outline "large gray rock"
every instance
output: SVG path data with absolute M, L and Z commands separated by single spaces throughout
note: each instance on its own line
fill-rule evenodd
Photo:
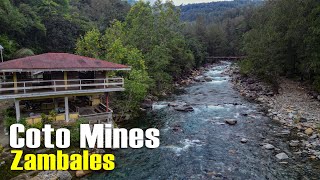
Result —
M 275 147 L 273 145 L 269 144 L 264 144 L 263 147 L 264 148 L 268 150 L 273 150 Z
M 79 177 L 83 177 L 91 173 L 93 171 L 87 170 L 89 171 L 79 170 L 77 171 L 76 172 L 76 177 L 81 178 Z
M 208 82 L 212 81 L 214 79 L 210 77 L 205 77 L 204 80 Z
M 242 138 L 241 141 L 241 143 L 247 143 L 248 141 L 248 139 L 244 138 Z
M 153 101 L 150 99 L 145 99 L 141 105 L 141 108 L 146 109 L 151 109 L 153 104 Z
M 237 124 L 237 120 L 233 119 L 226 119 L 225 122 L 230 125 L 236 125 Z
M 287 154 L 285 153 L 280 153 L 276 155 L 276 158 L 280 160 L 284 160 L 289 158 Z
M 181 106 L 186 104 L 184 103 L 185 104 L 176 102 L 171 102 L 167 105 L 170 107 L 176 107 Z
M 180 106 L 173 108 L 177 111 L 188 112 L 190 112 L 194 111 L 193 107 L 189 105 L 185 105 L 184 106 Z

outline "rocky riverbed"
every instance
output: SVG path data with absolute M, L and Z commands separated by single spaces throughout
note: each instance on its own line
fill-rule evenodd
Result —
M 318 179 L 320 172 L 320 164 L 318 160 L 310 160 L 312 155 L 302 149 L 302 140 L 307 141 L 306 137 L 297 136 L 298 129 L 283 126 L 280 122 L 269 117 L 268 108 L 264 103 L 258 103 L 246 100 L 243 93 L 239 93 L 235 88 L 233 69 L 230 62 L 221 62 L 207 67 L 195 72 L 195 76 L 191 76 L 177 84 L 178 92 L 160 101 L 154 101 L 150 98 L 145 108 L 149 108 L 145 116 L 135 120 L 131 120 L 126 123 L 125 128 L 136 127 L 144 128 L 155 127 L 160 130 L 160 147 L 156 149 L 120 149 L 115 152 L 116 160 L 116 169 L 111 172 L 99 174 L 93 174 L 87 179 Z M 262 97 L 270 98 L 275 95 L 268 86 L 257 85 L 264 89 L 260 95 L 252 95 L 252 101 Z M 254 79 L 250 84 L 256 84 Z
M 243 96 L 250 100 L 257 102 L 266 109 L 267 116 L 280 123 L 284 129 L 282 133 L 289 134 L 293 134 L 296 138 L 287 142 L 290 147 L 295 147 L 296 152 L 294 153 L 303 156 L 307 156 L 311 159 L 320 159 L 320 115 L 320 96 L 314 93 L 312 93 L 298 82 L 283 78 L 280 82 L 280 87 L 278 92 L 274 92 L 273 88 L 269 85 L 260 81 L 254 77 L 245 77 L 240 74 L 238 66 L 232 66 L 228 72 L 232 78 L 232 83 L 234 84 L 234 88 Z

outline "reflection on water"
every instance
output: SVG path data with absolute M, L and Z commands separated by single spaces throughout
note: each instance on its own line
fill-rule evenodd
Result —
M 146 148 L 140 149 L 124 149 L 115 151 L 116 161 L 116 169 L 111 172 L 93 174 L 89 179 L 212 179 L 301 179 L 306 176 L 316 180 L 320 176 L 319 165 L 311 164 L 307 161 L 303 163 L 288 148 L 285 137 L 275 137 L 276 132 L 281 131 L 279 127 L 261 113 L 257 105 L 247 102 L 232 88 L 232 84 L 228 81 L 229 77 L 223 73 L 231 64 L 224 62 L 206 72 L 203 76 L 212 78 L 212 81 L 199 83 L 185 88 L 185 93 L 173 96 L 174 102 L 183 102 L 193 105 L 195 112 L 179 112 L 168 106 L 169 102 L 159 102 L 153 105 L 153 111 L 143 118 L 132 122 L 126 126 L 143 128 L 154 127 L 161 129 L 161 144 L 159 148 L 151 150 Z M 269 151 L 264 149 L 259 145 L 265 141 L 270 142 L 278 148 L 289 155 L 290 159 L 287 164 L 282 164 L 274 158 L 277 151 Z M 235 119 L 239 122 L 234 126 L 225 125 L 225 119 Z M 245 145 L 239 141 L 243 138 L 249 139 Z

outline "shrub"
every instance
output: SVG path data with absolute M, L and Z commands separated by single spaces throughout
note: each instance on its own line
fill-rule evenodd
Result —
M 2 144 L 0 144 L 0 152 L 1 154 L 4 150 L 4 146 L 3 148 Z
M 16 118 L 14 117 L 8 116 L 6 115 L 4 119 L 4 124 L 8 132 L 9 130 L 9 129 L 11 125 L 16 123 Z
M 247 75 L 251 72 L 253 65 L 252 61 L 245 59 L 247 60 L 243 60 L 239 62 L 240 72 L 241 74 L 246 75 Z
M 316 76 L 314 82 L 313 81 L 313 86 L 317 92 L 320 92 L 320 76 Z
M 52 121 L 46 114 L 43 113 L 41 114 L 42 124 L 51 124 Z
M 29 129 L 30 128 L 42 129 L 43 127 L 43 123 L 41 122 L 36 123 L 31 125 L 29 125 Z
M 10 107 L 11 108 L 6 108 L 8 109 L 4 110 L 3 114 L 6 116 L 13 117 L 15 117 L 16 113 L 15 115 L 15 111 L 14 108 Z
M 49 112 L 49 117 L 50 115 L 49 119 L 52 121 L 56 121 L 57 112 L 54 110 L 53 110 Z

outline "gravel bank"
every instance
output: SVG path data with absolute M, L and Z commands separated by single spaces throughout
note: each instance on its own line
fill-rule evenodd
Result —
M 280 85 L 279 92 L 274 92 L 273 88 L 253 77 L 244 77 L 239 72 L 239 67 L 233 66 L 229 72 L 235 89 L 239 91 L 241 95 L 248 99 L 258 103 L 265 108 L 268 116 L 272 119 L 281 123 L 284 129 L 289 129 L 290 133 L 294 132 L 298 138 L 295 140 L 288 141 L 288 145 L 295 148 L 297 154 L 302 154 L 307 155 L 311 159 L 320 159 L 320 107 L 319 96 L 315 96 L 297 82 L 284 78 L 280 80 Z

